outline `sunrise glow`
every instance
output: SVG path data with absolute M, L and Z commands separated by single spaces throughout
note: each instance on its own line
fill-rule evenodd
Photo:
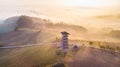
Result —
M 62 0 L 61 3 L 66 6 L 78 6 L 91 7 L 105 7 L 114 6 L 118 6 L 120 3 L 120 1 L 118 0 Z

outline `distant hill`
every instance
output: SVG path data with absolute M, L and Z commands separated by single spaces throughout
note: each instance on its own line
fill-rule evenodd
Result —
M 101 19 L 119 19 L 120 18 L 120 14 L 117 14 L 113 15 L 108 15 L 96 16 L 96 18 Z
M 34 17 L 26 16 L 23 15 L 19 17 L 19 20 L 17 16 L 17 21 L 13 23 L 17 24 L 17 27 L 13 30 L 15 31 L 13 31 L 6 33 L 0 35 L 0 43 L 4 44 L 5 45 L 17 45 L 24 44 L 37 43 L 45 41 L 51 41 L 56 39 L 56 37 L 60 37 L 61 34 L 59 33 L 62 31 L 68 31 L 69 33 L 73 33 L 75 34 L 76 32 L 81 33 L 86 33 L 87 31 L 87 29 L 81 26 L 71 25 L 66 24 L 62 22 L 60 23 L 54 23 L 48 19 L 43 19 Z M 12 19 L 9 19 L 11 18 L 7 19 L 7 23 L 9 23 L 8 21 L 13 21 L 13 16 Z M 16 18 L 15 16 L 14 18 Z
M 50 28 L 56 28 L 54 27 L 61 28 L 68 28 L 82 31 L 83 32 L 87 32 L 87 29 L 83 28 L 85 27 L 74 25 L 70 25 L 63 22 L 61 22 L 55 23 L 51 21 L 48 19 L 44 19 L 33 17 L 25 16 L 21 16 L 17 23 L 18 23 L 18 27 L 20 27 L 25 28 L 23 27 L 28 28 L 40 28 L 38 27 L 42 26 Z
M 70 39 L 77 40 L 92 40 L 109 41 L 113 41 L 118 42 L 120 39 L 120 37 L 119 30 L 115 31 L 111 28 L 104 28 L 100 30 L 100 31 L 94 28 L 93 29 L 93 30 L 98 32 L 93 33 L 89 28 L 89 30 L 84 27 L 80 26 L 67 24 L 63 22 L 57 22 L 59 23 L 52 22 L 52 21 L 48 19 L 44 19 L 35 17 L 33 17 L 22 15 L 23 16 L 12 17 L 7 19 L 5 23 L 7 23 L 11 25 L 11 26 L 8 26 L 10 30 L 12 26 L 12 30 L 12 31 L 7 33 L 1 34 L 0 35 L 0 43 L 4 45 L 13 45 L 28 44 L 37 43 L 46 42 L 50 42 L 56 40 L 56 38 L 59 39 L 61 38 L 61 33 L 59 32 L 64 31 L 66 31 L 70 33 Z M 14 28 L 14 32 L 13 30 Z M 13 21 L 15 22 L 12 22 Z
M 113 30 L 109 32 L 108 35 L 108 36 L 112 36 L 111 37 L 120 39 L 120 30 Z
M 14 30 L 17 26 L 16 22 L 18 21 L 19 17 L 20 16 L 14 16 L 16 17 L 11 17 L 7 19 L 0 24 L 0 35 L 2 33 L 6 33 L 11 31 L 15 31 Z

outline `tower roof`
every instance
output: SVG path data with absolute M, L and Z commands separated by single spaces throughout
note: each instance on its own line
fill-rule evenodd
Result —
M 60 33 L 64 34 L 69 35 L 69 33 L 65 31 L 64 31 Z

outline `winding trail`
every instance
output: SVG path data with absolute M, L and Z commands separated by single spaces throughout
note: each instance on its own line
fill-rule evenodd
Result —
M 38 46 L 42 46 L 50 44 L 60 44 L 58 42 L 52 43 L 48 42 L 50 43 L 45 43 L 33 44 L 26 45 L 14 46 L 6 46 L 0 47 L 0 49 L 5 49 L 16 48 L 20 48 L 29 47 Z
M 45 43 L 33 44 L 31 44 L 27 45 L 29 44 L 25 45 L 15 46 L 6 46 L 0 47 L 0 49 L 8 49 L 21 48 L 30 47 L 39 46 L 43 46 L 51 44 L 54 45 L 60 45 L 60 42 L 47 42 Z M 84 46 L 87 47 L 99 49 L 110 51 L 111 51 L 113 50 L 103 49 L 99 47 L 88 45 L 80 45 L 80 47 Z M 120 52 L 116 51 L 113 52 L 119 53 L 120 53 Z M 69 48 L 72 49 L 72 47 Z

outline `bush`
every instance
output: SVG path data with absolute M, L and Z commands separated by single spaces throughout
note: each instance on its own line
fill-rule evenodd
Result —
M 3 47 L 3 45 L 0 45 L 0 47 Z
M 100 45 L 100 48 L 109 50 L 116 51 L 120 52 L 120 47 L 119 46 L 115 47 L 114 47 L 107 45 Z
M 120 52 L 120 47 L 117 46 L 116 48 L 117 49 L 115 50 Z
M 92 43 L 94 42 L 89 42 L 90 45 L 94 44 Z

